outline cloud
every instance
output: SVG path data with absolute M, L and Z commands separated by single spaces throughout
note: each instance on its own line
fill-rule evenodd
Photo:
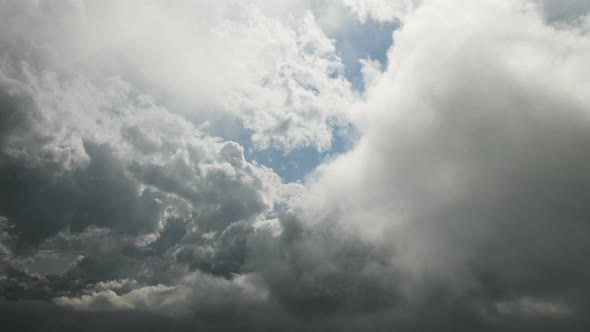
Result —
M 392 2 L 346 0 L 343 4 L 362 21 L 402 21 L 384 64 L 364 60 L 365 92 L 352 92 L 333 41 L 326 37 L 307 2 L 288 2 L 290 14 L 272 2 L 117 2 L 67 1 L 2 3 L 5 29 L 0 29 L 0 301 L 0 325 L 11 330 L 160 330 L 166 327 L 178 330 L 397 331 L 586 331 L 588 326 L 588 269 L 583 255 L 590 250 L 587 198 L 590 194 L 587 148 L 590 143 L 588 60 L 590 56 L 589 20 L 575 8 L 563 15 L 549 2 L 511 0 Z M 274 171 L 244 157 L 246 143 L 217 137 L 227 123 L 236 121 L 257 148 L 277 147 L 285 152 L 305 146 L 327 151 L 337 127 L 354 126 L 360 137 L 349 152 L 328 158 L 303 182 L 286 184 Z M 42 273 L 31 268 L 47 252 L 61 263 Z
M 199 125 L 209 124 L 209 130 L 215 134 L 232 135 L 233 127 L 225 124 L 238 120 L 257 148 L 276 148 L 287 151 L 303 147 L 312 147 L 322 151 L 330 148 L 333 129 L 347 124 L 347 104 L 354 98 L 349 83 L 343 76 L 343 67 L 333 44 L 316 25 L 313 15 L 309 12 L 296 16 L 269 17 L 264 13 L 274 7 L 267 4 L 260 9 L 254 5 L 224 1 L 217 3 L 182 1 L 175 4 L 163 4 L 157 1 L 105 2 L 64 1 L 38 3 L 28 0 L 19 5 L 5 4 L 3 13 L 12 33 L 3 33 L 3 42 L 18 61 L 27 60 L 33 67 L 37 64 L 44 69 L 66 70 L 100 78 L 116 75 L 144 90 L 149 90 L 173 112 L 182 114 Z M 30 54 L 26 59 L 17 59 L 24 51 Z
M 550 0 L 542 0 L 541 3 L 543 7 L 546 17 L 551 21 L 567 21 L 574 20 L 574 21 L 580 17 L 587 15 L 590 11 L 590 6 L 587 1 L 579 0 L 566 0 L 562 1 Z
M 588 144 L 588 99 L 585 90 L 589 83 L 580 64 L 588 57 L 589 42 L 584 25 L 558 29 L 546 24 L 542 12 L 534 6 L 523 7 L 527 2 L 481 2 L 469 4 L 459 1 L 423 3 L 394 35 L 395 45 L 389 52 L 389 66 L 378 82 L 367 90 L 365 134 L 356 149 L 319 169 L 308 203 L 315 215 L 333 219 L 370 239 L 394 244 L 399 269 L 414 276 L 404 288 L 417 298 L 430 294 L 429 287 L 442 287 L 447 296 L 468 296 L 487 303 L 510 301 L 514 298 L 526 297 L 586 310 L 587 303 L 567 290 L 576 289 L 580 294 L 588 291 L 581 275 L 588 275 L 578 254 L 590 250 L 587 220 L 589 211 L 582 202 L 588 193 L 585 148 Z
M 403 17 L 410 12 L 422 2 L 421 0 L 395 0 L 391 1 L 385 0 L 340 0 L 341 3 L 357 16 L 361 22 L 365 22 L 370 19 L 380 22 L 390 22 L 398 20 L 403 20 Z
M 214 314 L 218 310 L 232 310 L 231 307 L 247 305 L 243 301 L 256 304 L 265 300 L 267 296 L 266 292 L 257 288 L 249 279 L 247 275 L 239 276 L 231 280 L 195 273 L 186 276 L 174 286 L 167 286 L 161 285 L 138 287 L 120 295 L 113 290 L 109 289 L 94 291 L 77 298 L 60 297 L 55 299 L 56 303 L 62 306 L 68 306 L 79 310 L 98 311 L 139 309 L 160 312 L 164 311 L 173 316 L 183 316 L 188 314 L 209 313 Z M 230 294 L 231 298 L 225 295 Z

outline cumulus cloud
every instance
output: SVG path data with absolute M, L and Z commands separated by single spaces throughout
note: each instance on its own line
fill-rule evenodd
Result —
M 587 331 L 589 269 L 583 257 L 590 251 L 588 148 L 590 141 L 589 20 L 581 1 L 559 8 L 555 1 L 509 0 L 340 1 L 361 21 L 400 22 L 385 63 L 363 59 L 364 92 L 354 92 L 346 78 L 336 45 L 321 29 L 313 10 L 330 10 L 330 3 L 260 1 L 99 2 L 66 0 L 1 3 L 0 51 L 0 324 L 10 330 L 160 330 L 165 327 L 177 330 L 398 331 Z M 350 151 L 327 159 L 301 182 L 285 183 L 273 170 L 247 158 L 247 144 L 255 149 L 274 148 L 286 153 L 304 146 L 329 151 L 335 130 L 352 126 L 360 134 Z M 225 137 L 237 122 L 236 140 Z
M 184 119 L 153 104 L 146 95 L 134 95 L 127 85 L 117 80 L 107 83 L 109 91 L 100 91 L 89 82 L 66 81 L 62 85 L 54 73 L 48 82 L 26 82 L 43 91 L 36 91 L 30 86 L 21 87 L 16 83 L 6 89 L 16 91 L 8 98 L 6 116 L 10 129 L 6 130 L 2 182 L 4 186 L 2 212 L 22 241 L 38 242 L 65 228 L 78 232 L 89 226 L 106 227 L 127 235 L 145 234 L 156 231 L 163 223 L 165 218 L 177 214 L 198 214 L 204 230 L 210 218 L 225 219 L 225 224 L 248 218 L 268 208 L 277 190 L 263 190 L 265 186 L 281 184 L 272 171 L 247 163 L 243 157 L 243 149 L 234 142 L 224 142 L 205 136 Z M 72 94 L 81 85 L 90 92 L 87 100 L 84 95 Z M 31 72 L 24 71 L 23 76 L 33 76 Z M 29 102 L 19 104 L 20 97 Z M 44 224 L 38 225 L 38 219 L 45 220 Z
M 356 15 L 361 22 L 365 22 L 369 19 L 375 20 L 381 22 L 389 22 L 397 20 L 403 20 L 403 17 L 410 12 L 422 2 L 421 0 L 340 0 L 343 5 L 347 7 L 350 11 Z
M 588 39 L 584 26 L 557 28 L 546 24 L 541 10 L 531 2 L 481 2 L 469 4 L 459 1 L 441 1 L 423 4 L 394 36 L 395 44 L 389 54 L 389 66 L 378 83 L 368 90 L 365 108 L 369 113 L 364 136 L 357 149 L 320 169 L 310 205 L 320 214 L 334 219 L 371 239 L 394 243 L 402 270 L 410 273 L 411 296 L 424 296 L 428 287 L 444 285 L 451 296 L 468 296 L 493 302 L 520 301 L 512 298 L 530 297 L 574 307 L 583 312 L 588 304 L 577 295 L 588 291 L 581 275 L 588 275 L 576 253 L 589 251 L 590 238 L 579 235 L 588 233 L 587 210 L 580 199 L 587 196 L 585 147 L 588 143 L 588 99 L 585 91 L 589 82 L 581 65 L 588 56 Z M 531 303 L 529 309 L 513 310 L 520 312 L 551 312 Z M 503 24 L 495 24 L 501 16 Z M 500 305 L 504 308 L 521 305 Z
M 311 13 L 294 16 L 269 17 L 265 14 L 270 6 L 257 7 L 253 4 L 224 1 L 218 3 L 182 1 L 175 4 L 164 4 L 158 1 L 106 2 L 63 1 L 50 2 L 26 1 L 22 4 L 3 4 L 3 15 L 10 32 L 4 31 L 3 42 L 18 57 L 29 49 L 26 61 L 46 68 L 50 67 L 100 77 L 116 75 L 136 86 L 151 91 L 175 113 L 181 113 L 199 125 L 208 125 L 215 134 L 231 135 L 233 121 L 241 122 L 257 148 L 274 147 L 288 151 L 301 147 L 313 147 L 323 151 L 330 147 L 333 129 L 346 123 L 348 102 L 353 99 L 350 84 L 343 78 L 342 65 L 333 44 L 317 26 Z

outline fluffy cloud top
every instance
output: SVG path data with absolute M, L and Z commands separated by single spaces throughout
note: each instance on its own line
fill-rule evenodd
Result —
M 423 1 L 419 0 L 340 0 L 342 4 L 346 6 L 350 11 L 357 15 L 358 19 L 364 22 L 368 19 L 384 22 L 389 21 L 400 20 L 418 6 Z

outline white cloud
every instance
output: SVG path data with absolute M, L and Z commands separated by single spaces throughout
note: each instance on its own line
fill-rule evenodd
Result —
M 586 146 L 589 142 L 590 75 L 585 64 L 590 56 L 590 41 L 584 25 L 557 28 L 546 24 L 543 13 L 526 1 L 425 1 L 404 23 L 403 28 L 394 34 L 395 43 L 388 55 L 388 68 L 366 92 L 366 102 L 361 106 L 368 119 L 361 125 L 363 137 L 354 150 L 319 168 L 311 183 L 312 187 L 303 208 L 310 220 L 330 220 L 378 242 L 393 244 L 397 253 L 396 262 L 410 273 L 409 284 L 419 283 L 429 276 L 459 289 L 481 288 L 480 274 L 491 273 L 497 282 L 515 288 L 524 287 L 533 280 L 558 290 L 560 283 L 542 274 L 547 269 L 558 269 L 565 283 L 583 287 L 575 277 L 569 279 L 581 262 L 569 256 L 579 248 L 590 248 L 589 238 L 575 235 L 588 230 L 587 224 L 577 223 L 589 213 L 575 202 L 590 191 L 585 180 L 588 176 Z M 405 288 L 420 293 L 424 285 Z M 560 265 L 561 260 L 569 260 L 571 265 Z
M 90 311 L 128 310 L 133 309 L 162 313 L 172 316 L 180 316 L 217 310 L 225 310 L 229 308 L 247 305 L 257 305 L 267 300 L 268 292 L 258 286 L 252 276 L 244 275 L 236 276 L 230 280 L 193 272 L 180 280 L 173 286 L 160 285 L 137 287 L 120 295 L 111 289 L 92 291 L 79 297 L 70 298 L 61 296 L 53 301 L 60 306 L 71 307 L 77 310 Z
M 182 1 L 170 4 L 154 1 L 132 1 L 123 3 L 116 1 L 88 2 L 65 1 L 43 2 L 24 1 L 21 5 L 4 5 L 5 25 L 15 27 L 3 34 L 1 42 L 13 51 L 29 54 L 25 60 L 35 69 L 75 72 L 88 77 L 99 79 L 117 75 L 143 91 L 151 92 L 174 113 L 180 113 L 196 123 L 212 122 L 218 124 L 217 132 L 226 133 L 233 127 L 224 128 L 227 117 L 242 121 L 245 129 L 252 132 L 254 144 L 259 148 L 274 147 L 288 151 L 300 147 L 313 147 L 324 151 L 330 147 L 333 128 L 347 123 L 347 104 L 353 97 L 348 81 L 342 75 L 343 68 L 333 44 L 315 24 L 313 14 L 303 11 L 304 4 L 290 4 L 296 14 L 270 17 L 278 6 L 261 1 L 261 10 L 254 4 L 235 2 Z
M 338 0 L 353 13 L 357 16 L 360 21 L 364 22 L 369 19 L 381 22 L 392 22 L 398 20 L 403 20 L 404 16 L 410 12 L 422 2 L 422 0 Z
M 20 235 L 35 229 L 35 219 L 45 217 L 33 215 L 45 205 L 54 209 L 55 218 L 46 222 L 47 237 L 69 227 L 79 233 L 89 226 L 108 227 L 121 230 L 124 234 L 143 236 L 151 232 L 156 232 L 169 216 L 189 218 L 192 213 L 200 215 L 194 222 L 204 229 L 222 230 L 231 223 L 243 220 L 254 221 L 291 191 L 271 169 L 245 161 L 242 147 L 238 144 L 207 136 L 184 118 L 156 104 L 151 96 L 142 94 L 120 79 L 93 80 L 79 75 L 72 76 L 52 71 L 37 72 L 25 63 L 18 68 L 5 63 L 1 72 L 4 91 L 3 101 L 6 109 L 2 145 L 6 170 L 2 180 L 6 187 L 15 186 L 29 201 L 11 201 L 15 196 L 6 197 L 3 210 L 9 222 Z M 11 174 L 13 164 L 21 165 L 31 174 L 15 176 Z M 62 193 L 55 197 L 51 192 L 35 191 L 34 187 L 46 185 Z M 103 217 L 95 218 L 89 210 L 101 209 Z M 117 196 L 102 195 L 102 191 L 117 191 Z M 88 187 L 89 191 L 79 193 L 78 186 Z M 19 176 L 37 183 L 20 182 Z M 29 203 L 38 204 L 32 211 Z
M 308 11 L 301 20 L 292 19 L 288 26 L 256 14 L 247 27 L 242 24 L 230 23 L 224 27 L 223 32 L 231 53 L 240 55 L 239 65 L 249 68 L 250 76 L 258 83 L 235 91 L 230 98 L 232 104 L 230 107 L 244 112 L 243 122 L 246 128 L 254 132 L 252 139 L 261 148 L 272 146 L 289 150 L 299 147 L 315 147 L 320 150 L 328 150 L 331 144 L 333 128 L 345 126 L 348 119 L 348 105 L 353 99 L 349 82 L 343 76 L 343 67 L 336 53 L 333 41 L 329 40 L 317 26 L 313 15 Z M 242 51 L 250 49 L 259 50 L 254 54 L 249 54 Z

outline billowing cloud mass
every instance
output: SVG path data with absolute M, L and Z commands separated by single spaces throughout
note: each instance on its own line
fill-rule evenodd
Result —
M 28 0 L 0 2 L 0 326 L 6 331 L 163 331 L 587 331 L 590 327 L 590 269 L 585 262 L 590 250 L 590 39 L 590 2 L 573 0 L 459 0 L 159 1 Z M 363 86 L 354 85 L 340 48 L 344 22 L 357 25 L 355 32 L 372 23 L 390 30 L 393 42 L 385 55 L 371 53 L 358 57 Z M 287 182 L 273 166 L 255 157 L 262 150 L 294 162 L 306 153 L 326 156 L 314 170 L 296 182 Z

